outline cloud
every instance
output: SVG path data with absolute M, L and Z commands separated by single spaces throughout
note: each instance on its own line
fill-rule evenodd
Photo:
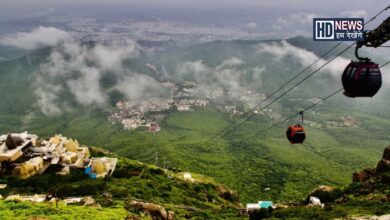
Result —
M 115 42 L 108 46 L 102 45 L 96 45 L 91 52 L 91 58 L 98 64 L 100 68 L 110 71 L 118 71 L 121 66 L 121 62 L 125 59 L 133 58 L 138 56 L 139 52 L 136 43 L 133 41 L 128 41 L 120 43 Z
M 315 62 L 316 62 L 313 68 L 318 68 L 325 64 L 328 60 L 321 59 L 314 53 L 305 49 L 297 47 L 292 45 L 286 41 L 282 41 L 279 43 L 262 43 L 257 46 L 257 53 L 265 53 L 272 54 L 276 61 L 280 61 L 285 58 L 290 57 L 295 57 L 299 61 L 302 66 L 308 66 Z M 342 57 L 338 57 L 322 68 L 329 73 L 334 77 L 338 78 L 345 68 L 350 61 L 350 60 L 346 59 Z
M 313 18 L 317 17 L 321 17 L 319 15 L 315 13 L 300 12 L 296 12 L 291 14 L 277 18 L 275 22 L 271 25 L 272 29 L 280 34 L 284 35 L 288 37 L 299 35 L 308 36 L 312 34 L 312 26 Z
M 70 39 L 70 35 L 66 32 L 52 27 L 43 27 L 41 26 L 27 33 L 19 32 L 13 35 L 0 38 L 0 44 L 3 45 L 12 46 L 24 49 L 29 49 L 29 50 L 38 48 L 40 46 L 53 46 Z
M 334 77 L 338 79 L 340 79 L 341 75 L 343 72 L 345 68 L 351 61 L 351 60 L 341 57 L 337 57 L 323 68 L 324 70 L 328 72 Z M 316 68 L 318 68 L 327 62 L 327 61 L 322 59 L 316 64 Z
M 271 54 L 278 60 L 280 60 L 288 56 L 290 56 L 298 58 L 299 62 L 304 66 L 309 65 L 319 58 L 314 54 L 314 53 L 298 47 L 296 47 L 290 44 L 286 41 L 282 41 L 279 43 L 263 43 L 258 45 L 257 48 L 257 52 L 260 53 L 267 53 Z
M 348 11 L 344 11 L 340 13 L 341 16 L 353 18 L 363 18 L 367 17 L 367 12 L 364 10 L 350 10 Z
M 57 91 L 59 91 L 59 88 L 51 85 L 48 85 L 44 87 L 38 87 L 35 91 L 35 93 L 38 97 L 37 103 L 40 108 L 40 110 L 46 115 L 60 114 L 62 111 L 59 106 L 55 104 L 58 98 L 56 94 Z
M 176 75 L 178 80 L 182 80 L 187 79 L 185 78 L 189 76 L 193 79 L 198 82 L 202 81 L 206 79 L 207 75 L 211 74 L 210 72 L 211 70 L 206 66 L 202 60 L 199 60 L 195 61 L 189 61 L 179 64 L 176 68 Z
M 240 59 L 236 57 L 232 57 L 232 58 L 227 59 L 223 61 L 222 62 L 221 64 L 217 66 L 217 69 L 219 69 L 227 67 L 231 67 L 238 66 L 243 64 L 243 61 Z
M 135 100 L 133 99 L 138 99 L 142 97 L 146 98 L 160 95 L 164 95 L 161 93 L 163 93 L 162 88 L 159 82 L 158 82 L 153 78 L 145 75 L 137 74 L 133 74 L 129 76 L 124 76 L 122 80 L 117 84 L 115 88 L 124 93 L 128 99 Z
M 101 90 L 99 80 L 103 72 L 95 66 L 98 66 L 89 60 L 89 58 L 93 50 L 74 41 L 70 41 L 55 47 L 48 58 L 48 62 L 41 64 L 41 65 L 36 77 L 35 86 L 35 93 L 38 98 L 38 105 L 44 114 L 58 114 L 70 109 L 69 108 L 69 100 L 63 97 L 70 96 L 78 103 L 85 106 L 91 104 L 102 105 L 106 103 L 106 94 Z
M 87 106 L 92 104 L 96 104 L 100 106 L 106 104 L 107 96 L 101 88 L 100 85 L 101 72 L 96 67 L 90 67 L 84 66 L 79 70 L 82 74 L 76 79 L 69 79 L 66 83 L 68 88 L 74 96 L 76 101 L 82 105 Z
M 109 102 L 109 94 L 114 88 L 129 98 L 141 98 L 146 94 L 146 90 L 155 92 L 160 88 L 159 83 L 152 78 L 141 74 L 136 73 L 130 70 L 131 66 L 124 65 L 124 61 L 133 59 L 139 55 L 139 47 L 134 41 L 128 40 L 104 44 L 99 43 L 89 44 L 84 44 L 74 39 L 66 32 L 51 27 L 47 28 L 40 27 L 28 33 L 18 33 L 13 42 L 10 37 L 6 38 L 8 43 L 13 43 L 23 48 L 30 49 L 37 47 L 41 45 L 52 46 L 51 51 L 47 58 L 47 61 L 41 64 L 35 75 L 33 83 L 34 93 L 37 98 L 37 105 L 41 112 L 47 115 L 59 114 L 70 111 L 77 105 L 84 106 L 106 106 Z M 108 87 L 103 85 L 102 80 L 108 76 L 110 83 Z M 44 33 L 52 35 L 42 39 Z
M 199 85 L 197 95 L 201 97 L 208 97 L 216 91 L 224 91 L 229 93 L 225 97 L 235 100 L 239 100 L 246 91 L 251 90 L 257 90 L 261 84 L 261 75 L 267 69 L 264 67 L 258 67 L 260 66 L 242 68 L 242 66 L 246 64 L 240 59 L 236 57 L 232 57 L 221 61 L 217 66 L 210 66 L 205 64 L 203 60 L 189 61 L 184 62 L 177 65 L 175 73 L 175 79 L 196 81 Z

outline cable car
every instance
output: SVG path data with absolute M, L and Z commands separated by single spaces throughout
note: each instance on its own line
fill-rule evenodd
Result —
M 305 131 L 302 125 L 298 124 L 294 124 L 296 125 L 289 126 L 286 133 L 287 138 L 291 144 L 299 144 L 303 143 L 306 137 Z
M 371 97 L 375 95 L 379 90 L 381 86 L 382 82 L 381 73 L 378 64 L 371 62 L 368 60 L 362 60 L 358 61 L 352 61 L 348 64 L 343 73 L 342 78 L 342 82 L 344 90 L 344 95 L 351 97 Z

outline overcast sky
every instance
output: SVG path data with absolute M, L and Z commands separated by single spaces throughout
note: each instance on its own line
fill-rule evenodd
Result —
M 307 36 L 312 30 L 312 18 L 317 17 L 359 17 L 370 18 L 378 12 L 390 4 L 390 0 L 109 0 L 0 0 L 0 29 L 0 35 L 15 31 L 24 31 L 29 28 L 13 22 L 17 20 L 23 20 L 23 25 L 27 22 L 32 23 L 31 18 L 50 16 L 62 16 L 74 17 L 82 15 L 88 15 L 101 20 L 120 16 L 129 18 L 175 20 L 197 24 L 224 27 L 243 27 L 253 31 L 265 33 L 286 33 L 291 36 L 298 35 Z M 390 9 L 378 19 L 370 24 L 370 28 L 382 21 L 386 17 L 390 15 Z M 41 26 L 48 26 L 42 22 Z
M 339 6 L 350 7 L 351 5 L 355 5 L 359 7 L 370 6 L 374 5 L 373 2 L 376 4 L 384 4 L 389 1 L 383 0 L 344 0 L 332 1 L 310 0 L 270 0 L 266 1 L 252 0 L 239 0 L 241 1 L 233 0 L 174 0 L 148 0 L 141 4 L 161 4 L 168 5 L 166 4 L 185 5 L 234 5 L 266 6 L 285 7 L 301 7 L 303 3 L 305 7 L 322 7 L 327 6 L 325 7 Z M 0 6 L 21 5 L 50 5 L 52 6 L 57 5 L 70 4 L 74 5 L 81 4 L 104 4 L 108 2 L 107 0 L 69 0 L 65 1 L 61 0 L 1 0 Z M 110 4 L 126 4 L 130 5 L 135 3 L 139 4 L 141 2 L 138 0 L 109 0 Z
M 222 8 L 234 8 L 259 7 L 276 8 L 294 10 L 300 10 L 327 11 L 331 12 L 335 11 L 352 10 L 360 10 L 364 9 L 368 12 L 375 10 L 379 7 L 390 4 L 388 0 L 339 0 L 335 1 L 313 0 L 239 0 L 146 0 L 142 1 L 136 0 L 67 0 L 66 1 L 60 0 L 2 0 L 0 3 L 0 8 L 4 9 L 32 7 L 37 8 L 58 7 L 66 5 L 69 6 L 87 5 L 91 6 L 96 5 L 121 5 L 130 7 L 133 6 L 153 6 L 161 6 L 174 8 L 187 7 L 197 7 L 202 8 L 206 7 L 215 9 Z

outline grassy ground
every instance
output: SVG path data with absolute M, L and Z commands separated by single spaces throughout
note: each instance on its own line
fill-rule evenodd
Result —
M 174 211 L 177 219 L 182 219 L 186 216 L 195 219 L 217 219 L 221 216 L 227 219 L 237 217 L 238 198 L 234 193 L 222 195 L 221 188 L 228 189 L 209 178 L 198 174 L 193 174 L 196 182 L 185 181 L 182 176 L 182 172 L 174 171 L 166 171 L 153 165 L 144 164 L 137 161 L 121 158 L 117 164 L 116 170 L 110 179 L 91 179 L 87 177 L 80 170 L 72 170 L 69 176 L 60 176 L 48 173 L 26 179 L 7 176 L 0 181 L 9 185 L 0 191 L 3 196 L 15 194 L 27 195 L 42 194 L 54 194 L 60 197 L 74 197 L 91 196 L 103 207 L 81 207 L 77 205 L 67 206 L 62 205 L 58 208 L 46 203 L 38 204 L 33 204 L 26 202 L 15 203 L 0 200 L 0 219 L 24 219 L 35 216 L 46 216 L 51 219 L 122 219 L 127 215 L 144 216 L 143 212 L 127 207 L 128 202 L 133 200 L 153 203 L 161 205 L 167 210 Z M 103 193 L 111 194 L 112 202 L 107 203 Z
M 128 214 L 126 210 L 122 207 L 99 208 L 93 207 L 88 207 L 75 205 L 71 205 L 67 206 L 62 204 L 57 208 L 55 204 L 49 203 L 38 203 L 24 202 L 4 201 L 0 200 L 0 219 L 10 219 L 21 220 L 38 218 L 42 219 L 61 220 L 65 219 L 69 220 L 82 219 L 96 219 L 109 220 L 124 219 Z

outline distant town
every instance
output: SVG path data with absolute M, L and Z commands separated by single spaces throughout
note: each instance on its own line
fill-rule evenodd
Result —
M 254 110 L 254 112 L 262 114 L 261 110 L 256 108 L 256 102 L 266 99 L 266 97 L 263 93 L 259 93 L 252 91 L 244 91 L 239 98 L 239 104 L 233 105 L 226 105 L 223 100 L 226 96 L 233 95 L 228 91 L 226 92 L 219 90 L 208 92 L 202 91 L 202 88 L 196 82 L 186 81 L 179 85 L 166 81 L 161 83 L 162 86 L 170 90 L 170 96 L 166 98 L 151 98 L 143 100 L 122 100 L 117 102 L 115 110 L 108 116 L 108 120 L 114 124 L 118 123 L 122 125 L 125 130 L 130 130 L 142 127 L 146 128 L 149 132 L 157 132 L 161 129 L 158 123 L 159 119 L 165 117 L 168 113 L 173 111 L 184 112 L 194 110 L 198 108 L 203 108 L 211 104 L 221 111 L 234 115 L 238 115 L 243 114 L 243 110 L 241 106 L 245 106 Z

